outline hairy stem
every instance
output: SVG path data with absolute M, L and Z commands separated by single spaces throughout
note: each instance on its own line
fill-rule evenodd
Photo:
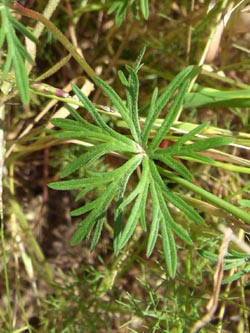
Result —
M 30 9 L 26 8 L 18 3 L 14 1 L 11 4 L 11 8 L 17 11 L 22 15 L 27 17 L 32 18 L 44 24 L 49 31 L 55 36 L 68 51 L 85 71 L 92 80 L 96 77 L 96 74 L 86 61 L 84 57 L 80 55 L 74 47 L 69 41 L 62 33 L 53 23 L 40 13 Z
M 168 177 L 178 183 L 182 185 L 191 190 L 197 194 L 201 195 L 204 198 L 219 207 L 220 207 L 226 211 L 234 216 L 239 218 L 243 221 L 247 223 L 250 223 L 250 217 L 249 213 L 246 212 L 239 208 L 220 198 L 211 193 L 210 193 L 198 186 L 197 186 L 190 182 L 184 179 L 174 175 L 170 173 L 168 173 Z

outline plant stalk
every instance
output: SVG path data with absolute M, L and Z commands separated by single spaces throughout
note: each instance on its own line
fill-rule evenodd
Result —
M 218 197 L 213 194 L 208 192 L 200 187 L 195 185 L 192 183 L 182 178 L 169 173 L 168 172 L 168 177 L 178 183 L 182 185 L 205 198 L 207 200 L 219 207 L 223 208 L 226 211 L 234 216 L 239 218 L 243 221 L 247 223 L 250 223 L 250 214 L 235 206 Z
M 89 65 L 86 61 L 84 56 L 81 56 L 74 47 L 69 41 L 62 33 L 53 23 L 40 13 L 30 9 L 26 8 L 20 4 L 12 0 L 11 4 L 11 8 L 17 11 L 22 15 L 36 20 L 40 22 L 45 25 L 48 30 L 55 36 L 68 51 L 85 71 L 92 80 L 96 77 L 96 73 L 95 72 Z

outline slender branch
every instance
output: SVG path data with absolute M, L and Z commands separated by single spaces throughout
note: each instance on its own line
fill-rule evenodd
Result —
M 59 4 L 61 0 L 49 0 L 43 12 L 43 16 L 49 20 L 55 10 Z M 35 36 L 38 40 L 44 28 L 44 24 L 40 23 L 42 22 L 37 22 L 37 23 L 33 31 L 34 36 Z
M 234 216 L 239 218 L 243 221 L 247 223 L 250 223 L 250 214 L 224 200 L 205 190 L 198 186 L 197 186 L 190 182 L 180 177 L 174 175 L 170 173 L 168 173 L 168 177 L 173 180 L 189 189 L 200 195 L 217 206 L 221 207 L 221 208 Z
M 81 56 L 74 47 L 69 41 L 62 33 L 53 23 L 40 13 L 30 9 L 26 8 L 20 4 L 12 0 L 11 4 L 11 8 L 17 11 L 22 15 L 27 17 L 32 18 L 44 24 L 49 31 L 55 36 L 68 51 L 85 71 L 92 80 L 96 77 L 96 73 L 94 71 L 85 60 L 84 56 Z

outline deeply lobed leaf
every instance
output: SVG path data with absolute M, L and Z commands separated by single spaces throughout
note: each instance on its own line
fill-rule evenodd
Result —
M 170 211 L 169 204 L 173 205 L 195 223 L 203 223 L 201 216 L 177 194 L 168 187 L 168 182 L 177 182 L 200 193 L 192 183 L 193 179 L 192 174 L 182 162 L 181 158 L 193 159 L 205 163 L 212 163 L 212 159 L 196 152 L 202 152 L 208 149 L 229 144 L 231 140 L 223 137 L 209 138 L 201 138 L 196 136 L 209 124 L 201 124 L 181 137 L 169 147 L 161 148 L 160 143 L 168 134 L 181 108 L 186 95 L 190 77 L 195 74 L 192 67 L 188 67 L 179 73 L 159 97 L 157 87 L 153 92 L 148 115 L 145 120 L 143 129 L 140 125 L 138 99 L 139 101 L 139 80 L 137 75 L 145 48 L 141 53 L 133 67 L 127 66 L 128 78 L 120 71 L 119 76 L 126 92 L 126 101 L 122 100 L 112 87 L 99 78 L 94 79 L 96 83 L 109 98 L 125 123 L 130 134 L 126 135 L 119 133 L 109 126 L 98 112 L 94 104 L 74 85 L 73 90 L 96 124 L 87 123 L 73 108 L 68 108 L 74 119 L 53 120 L 54 125 L 60 128 L 55 137 L 68 138 L 77 138 L 93 144 L 85 152 L 68 165 L 62 174 L 64 178 L 82 167 L 88 168 L 88 178 L 63 181 L 50 184 L 51 188 L 62 190 L 69 189 L 80 189 L 77 199 L 81 198 L 89 192 L 106 187 L 104 191 L 95 199 L 72 211 L 72 216 L 87 215 L 80 223 L 71 243 L 75 245 L 82 240 L 92 237 L 91 248 L 92 250 L 100 238 L 106 213 L 112 201 L 116 203 L 114 214 L 114 251 L 116 255 L 127 244 L 134 233 L 139 222 L 143 230 L 147 231 L 149 223 L 149 232 L 146 255 L 150 256 L 161 233 L 164 256 L 170 276 L 174 277 L 177 265 L 177 253 L 174 233 L 188 244 L 193 244 L 188 232 L 183 226 L 176 223 Z M 125 161 L 123 165 L 109 172 L 97 172 L 89 169 L 95 161 L 103 156 L 115 152 L 125 157 Z M 170 100 L 171 105 L 161 126 L 151 140 L 150 136 L 160 112 L 166 107 Z M 132 189 L 128 185 L 132 175 L 137 168 L 140 176 Z M 146 217 L 146 210 L 149 203 L 151 207 L 152 217 L 150 222 Z M 125 211 L 127 216 L 125 224 L 123 217 Z M 175 97 L 171 100 L 177 89 Z

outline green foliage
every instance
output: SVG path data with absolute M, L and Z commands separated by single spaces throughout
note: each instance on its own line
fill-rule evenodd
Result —
M 115 0 L 111 1 L 111 5 L 108 11 L 109 15 L 110 14 L 115 12 L 115 22 L 118 27 L 121 25 L 125 18 L 128 8 L 132 8 L 131 9 L 134 15 L 138 20 L 139 16 L 140 18 L 138 8 L 140 6 L 141 11 L 143 18 L 147 20 L 149 16 L 149 0 L 140 0 L 138 5 L 136 0 Z
M 186 108 L 194 108 L 207 106 L 208 107 L 249 107 L 250 105 L 250 98 L 249 100 L 250 94 L 249 89 L 243 90 L 234 91 L 230 90 L 221 90 L 210 88 L 204 87 L 200 87 L 194 92 L 190 93 L 185 96 L 184 104 Z
M 0 31 L 0 50 L 6 41 L 7 47 L 7 51 L 5 63 L 2 70 L 1 81 L 5 80 L 10 71 L 12 67 L 14 68 L 16 85 L 19 91 L 22 103 L 24 104 L 28 104 L 30 99 L 29 92 L 29 83 L 28 74 L 25 65 L 25 59 L 30 63 L 33 62 L 31 57 L 17 36 L 16 31 L 18 31 L 23 35 L 36 42 L 35 38 L 24 25 L 15 19 L 12 15 L 8 6 L 9 1 L 5 0 L 0 3 L 1 26 Z
M 189 79 L 197 72 L 190 66 L 179 73 L 158 98 L 157 89 L 153 92 L 149 112 L 143 124 L 140 123 L 138 102 L 139 90 L 139 82 L 137 74 L 144 51 L 143 50 L 134 66 L 126 66 L 128 77 L 122 72 L 118 73 L 126 92 L 126 102 L 107 84 L 99 78 L 94 79 L 96 83 L 108 97 L 126 124 L 130 134 L 126 135 L 119 133 L 109 126 L 97 111 L 94 104 L 84 95 L 78 87 L 73 86 L 73 90 L 96 124 L 87 123 L 73 108 L 67 107 L 74 119 L 55 119 L 51 122 L 62 130 L 55 132 L 57 138 L 73 138 L 87 142 L 92 145 L 87 152 L 78 157 L 66 167 L 61 177 L 69 176 L 75 171 L 83 166 L 89 171 L 89 176 L 82 179 L 74 179 L 51 183 L 48 187 L 59 190 L 65 190 L 80 189 L 77 200 L 89 192 L 94 192 L 101 187 L 106 189 L 99 197 L 71 212 L 73 217 L 88 213 L 80 224 L 72 240 L 73 246 L 79 243 L 84 239 L 89 240 L 91 237 L 91 250 L 95 247 L 100 237 L 106 213 L 111 203 L 116 201 L 116 207 L 114 217 L 114 250 L 116 255 L 128 242 L 132 236 L 139 221 L 143 230 L 147 232 L 148 226 L 145 212 L 147 203 L 151 201 L 152 213 L 147 248 L 147 256 L 152 253 L 159 234 L 161 235 L 165 259 L 170 276 L 175 276 L 177 261 L 177 254 L 174 233 L 188 244 L 193 243 L 186 230 L 175 222 L 168 207 L 168 203 L 171 203 L 196 223 L 202 223 L 203 221 L 199 214 L 176 193 L 172 192 L 168 185 L 167 173 L 161 172 L 168 169 L 171 175 L 177 174 L 189 184 L 194 180 L 192 174 L 178 158 L 191 157 L 197 161 L 209 163 L 211 159 L 198 152 L 219 146 L 226 145 L 232 140 L 228 138 L 218 137 L 197 140 L 195 136 L 205 128 L 207 124 L 202 124 L 180 138 L 171 147 L 161 148 L 161 144 L 172 126 L 181 107 L 189 84 Z M 109 153 L 121 156 L 127 160 L 120 167 L 108 172 L 98 172 L 90 171 L 93 163 L 101 157 Z M 155 121 L 159 116 L 161 112 L 169 103 L 171 104 L 167 114 L 156 134 L 151 139 Z M 140 170 L 141 175 L 133 189 L 129 192 L 127 188 L 128 182 L 136 169 Z M 126 224 L 123 217 L 126 211 Z M 172 97 L 178 88 L 177 93 Z
M 227 254 L 224 260 L 225 266 L 224 264 L 224 269 L 225 271 L 233 269 L 235 269 L 235 273 L 227 277 L 222 280 L 222 284 L 226 284 L 230 283 L 239 279 L 244 275 L 250 272 L 250 266 L 249 264 L 250 258 L 249 254 L 243 253 L 236 251 L 232 251 L 232 252 Z M 200 250 L 199 253 L 203 257 L 213 261 L 218 261 L 218 256 L 208 251 L 202 250 Z

